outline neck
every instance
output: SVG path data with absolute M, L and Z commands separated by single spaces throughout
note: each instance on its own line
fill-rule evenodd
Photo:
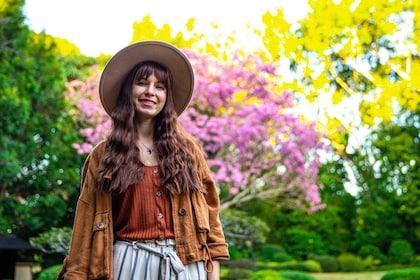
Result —
M 148 122 L 142 122 L 137 124 L 137 138 L 140 142 L 141 141 L 147 145 L 148 144 L 152 144 L 153 142 L 154 126 L 152 121 Z

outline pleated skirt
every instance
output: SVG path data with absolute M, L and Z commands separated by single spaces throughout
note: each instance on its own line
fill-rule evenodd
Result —
M 204 262 L 198 262 L 186 265 L 184 266 L 176 254 L 175 239 L 168 239 L 163 241 L 132 242 L 122 241 L 117 241 L 114 245 L 114 270 L 113 280 L 129 280 L 133 279 L 140 280 L 207 280 L 207 274 L 204 267 Z

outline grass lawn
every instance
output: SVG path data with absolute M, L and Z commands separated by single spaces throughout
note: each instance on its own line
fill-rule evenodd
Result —
M 368 272 L 346 273 L 309 273 L 318 280 L 380 280 L 382 276 L 387 272 L 385 271 L 381 272 Z

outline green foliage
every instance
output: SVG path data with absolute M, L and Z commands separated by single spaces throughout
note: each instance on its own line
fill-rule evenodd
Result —
M 72 213 L 78 191 L 80 168 L 84 159 L 73 150 L 72 145 L 79 137 L 72 118 L 68 113 L 69 105 L 62 94 L 69 78 L 77 77 L 75 68 L 80 67 L 70 63 L 64 57 L 63 51 L 57 47 L 57 40 L 50 36 L 42 33 L 36 34 L 27 28 L 22 11 L 24 1 L 11 0 L 2 4 L 0 12 L 0 110 L 2 114 L 0 121 L 0 199 L 0 234 L 14 234 L 23 238 L 28 238 L 55 226 L 61 226 L 72 222 Z M 85 60 L 86 65 L 94 60 Z
M 283 278 L 290 280 L 315 280 L 315 278 L 313 276 L 306 274 L 302 272 L 296 271 L 284 271 L 286 272 L 281 272 L 280 275 Z
M 304 261 L 296 261 L 280 262 L 282 263 L 276 262 L 258 261 L 257 264 L 258 270 L 266 270 L 270 269 L 275 270 L 289 270 L 307 272 L 322 272 L 322 268 L 320 264 L 317 262 L 313 260 L 308 260 Z
M 260 244 L 265 242 L 267 233 L 269 232 L 269 229 L 265 222 L 260 218 L 255 216 L 251 216 L 246 213 L 245 212 L 231 209 L 226 209 L 221 212 L 220 216 L 223 223 L 225 234 L 228 242 L 239 249 L 244 248 L 248 248 L 256 244 Z
M 62 265 L 56 265 L 47 268 L 41 271 L 36 280 L 56 280 L 58 275 L 60 272 L 62 268 Z
M 378 247 L 373 245 L 364 245 L 359 249 L 358 253 L 358 257 L 359 256 L 363 259 L 367 258 L 370 256 L 375 260 L 376 260 L 380 263 L 376 263 L 379 264 L 385 261 L 385 257 L 384 255 Z
M 252 280 L 285 280 L 288 278 L 284 278 L 281 276 L 281 272 L 270 270 L 260 270 L 254 273 L 253 274 Z
M 401 269 L 389 271 L 384 275 L 382 277 L 380 280 L 420 280 L 420 268 L 409 268 L 405 269 Z
M 389 248 L 387 256 L 388 258 L 388 262 L 393 263 L 405 264 L 409 264 L 413 262 L 414 260 L 414 251 L 412 246 L 408 241 L 404 240 L 393 240 Z
M 286 230 L 286 234 L 285 239 L 284 246 L 287 252 L 293 252 L 293 255 L 298 259 L 305 260 L 310 254 L 320 255 L 325 254 L 325 246 L 320 235 L 314 232 L 309 231 L 305 229 L 295 228 L 291 228 Z
M 320 264 L 323 272 L 335 272 L 339 271 L 339 265 L 337 261 L 336 257 L 329 255 L 323 255 L 319 256 L 316 256 L 312 257 L 314 260 Z
M 237 280 L 248 279 L 252 279 L 252 272 L 249 271 L 245 269 L 234 268 L 236 269 L 229 269 L 227 274 L 223 276 L 222 280 L 223 279 L 228 280 Z
M 265 244 L 261 246 L 259 255 L 259 259 L 266 261 L 284 262 L 293 260 L 293 257 L 288 254 L 284 249 L 282 246 L 275 244 Z
M 223 261 L 222 263 L 223 267 L 230 268 L 251 269 L 253 270 L 256 266 L 256 264 L 254 260 L 248 259 L 237 259 L 235 260 Z
M 289 270 L 307 272 L 322 272 L 322 269 L 320 264 L 313 260 L 308 260 L 304 261 L 294 261 L 284 262 L 279 264 L 278 267 L 281 270 Z
M 245 247 L 238 248 L 238 247 L 232 244 L 233 245 L 229 245 L 228 250 L 229 248 L 230 257 L 232 260 L 236 260 L 245 259 L 250 257 L 251 253 L 249 248 Z
M 363 260 L 359 257 L 349 253 L 343 253 L 337 257 L 337 261 L 339 265 L 341 271 L 346 272 L 359 272 L 364 270 L 365 268 L 365 264 Z
M 28 239 L 33 246 L 37 247 L 46 253 L 60 253 L 66 255 L 68 252 L 70 245 L 71 238 L 72 232 L 72 227 L 65 227 L 61 228 L 51 228 L 51 230 L 42 233 L 35 237 Z

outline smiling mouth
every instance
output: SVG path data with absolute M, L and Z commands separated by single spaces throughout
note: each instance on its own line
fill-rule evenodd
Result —
M 141 99 L 139 100 L 141 104 L 148 106 L 151 106 L 156 104 L 157 103 L 151 100 L 145 99 Z

